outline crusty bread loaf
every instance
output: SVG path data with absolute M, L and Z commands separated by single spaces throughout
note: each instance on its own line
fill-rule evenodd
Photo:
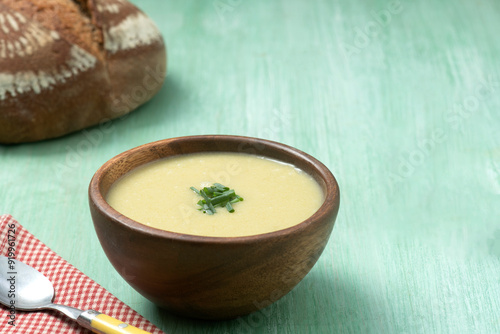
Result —
M 35 141 L 61 136 L 124 115 L 150 99 L 160 90 L 166 72 L 166 50 L 161 34 L 153 22 L 134 5 L 125 0 L 0 0 L 0 143 L 17 143 Z

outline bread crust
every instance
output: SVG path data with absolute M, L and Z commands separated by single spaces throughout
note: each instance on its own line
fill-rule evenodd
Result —
M 162 36 L 152 21 L 134 5 L 124 0 L 46 0 L 42 3 L 38 0 L 0 0 L 0 143 L 32 142 L 61 136 L 126 114 L 152 98 L 162 86 L 166 71 L 166 51 Z M 73 20 L 73 26 L 79 29 L 69 28 L 67 19 Z M 60 7 L 54 7 L 54 2 L 60 3 Z M 52 15 L 52 20 L 43 15 Z

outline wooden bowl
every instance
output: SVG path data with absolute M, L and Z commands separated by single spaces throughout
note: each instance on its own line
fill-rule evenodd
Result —
M 328 242 L 339 207 L 339 188 L 333 175 L 322 163 L 305 153 L 286 145 L 262 139 L 234 136 L 207 135 L 167 139 L 143 145 L 124 152 L 105 163 L 94 175 L 89 185 L 89 203 L 96 233 L 109 260 L 122 277 L 136 290 L 154 303 L 176 314 L 203 319 L 228 319 L 251 313 L 269 305 L 288 293 L 295 285 L 301 281 L 314 265 Z M 255 154 L 293 164 L 313 176 L 323 189 L 325 196 L 324 203 L 311 217 L 295 226 L 274 232 L 244 237 L 206 237 L 169 232 L 144 225 L 120 214 L 106 202 L 105 197 L 112 184 L 125 174 L 137 167 L 158 159 L 197 152 L 218 152 L 222 151 Z

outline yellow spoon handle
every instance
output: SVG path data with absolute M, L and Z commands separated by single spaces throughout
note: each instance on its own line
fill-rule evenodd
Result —
M 96 333 L 103 334 L 152 334 L 150 333 L 135 327 L 127 324 L 121 321 L 106 315 L 93 310 L 90 310 L 83 312 L 77 320 L 80 324 Z

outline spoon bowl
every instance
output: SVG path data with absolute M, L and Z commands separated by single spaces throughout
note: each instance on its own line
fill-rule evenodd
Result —
M 79 309 L 63 305 L 54 304 L 55 292 L 53 285 L 48 278 L 34 268 L 18 260 L 2 256 L 0 256 L 0 303 L 12 309 L 16 309 L 26 311 L 37 311 L 47 309 L 57 310 L 74 320 L 82 326 L 93 331 L 98 333 L 115 334 L 147 334 L 148 332 L 142 330 L 124 323 L 93 310 L 84 311 Z
M 45 276 L 38 271 L 22 262 L 14 260 L 10 260 L 5 257 L 0 257 L 0 303 L 7 306 L 11 305 L 11 301 L 15 301 L 15 308 L 21 310 L 33 310 L 42 309 L 51 304 L 55 296 L 53 285 Z

